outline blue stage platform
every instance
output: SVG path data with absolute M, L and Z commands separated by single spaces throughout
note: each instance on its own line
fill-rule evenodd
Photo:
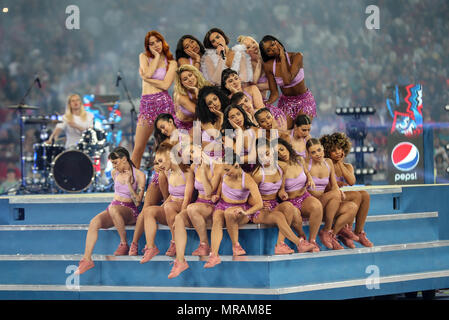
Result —
M 163 255 L 169 244 L 170 233 L 167 227 L 159 226 L 156 243 L 162 253 L 147 264 L 139 264 L 141 257 L 116 257 L 112 255 L 120 240 L 115 230 L 101 230 L 94 252 L 95 268 L 88 271 L 78 279 L 73 274 L 84 250 L 85 238 L 89 220 L 105 208 L 112 198 L 112 194 L 80 194 L 13 196 L 0 198 L 0 299 L 236 299 L 347 299 L 444 288 L 449 287 L 449 185 L 407 186 L 345 187 L 345 189 L 365 189 L 371 194 L 371 205 L 365 230 L 375 247 L 365 248 L 358 244 L 356 249 L 333 251 L 323 248 L 322 252 L 273 256 L 274 246 L 278 229 L 262 225 L 247 225 L 240 229 L 240 242 L 249 256 L 233 257 L 229 238 L 226 231 L 220 250 L 222 263 L 211 269 L 203 269 L 205 259 L 189 255 L 198 245 L 198 237 L 193 229 L 189 229 L 186 256 L 190 268 L 174 279 L 167 279 L 172 259 Z M 134 227 L 128 227 L 128 239 L 131 240 Z M 146 244 L 142 236 L 139 243 L 140 249 Z M 303 228 L 308 234 L 308 225 Z

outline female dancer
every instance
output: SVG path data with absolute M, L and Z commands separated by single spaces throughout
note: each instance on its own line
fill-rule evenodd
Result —
M 235 140 L 232 146 L 233 149 L 235 153 L 242 157 L 242 169 L 246 172 L 251 172 L 255 166 L 257 155 L 255 146 L 257 131 L 256 125 L 249 120 L 245 111 L 240 106 L 231 104 L 224 111 L 224 119 L 222 129 L 222 136 L 225 137 L 226 133 L 232 132 L 230 138 L 235 139 Z M 226 147 L 231 147 L 231 146 L 225 146 Z
M 195 110 L 198 99 L 199 90 L 203 87 L 210 84 L 196 67 L 187 64 L 177 68 L 173 95 L 174 99 L 176 116 L 175 120 L 177 128 L 187 130 L 192 136 L 193 134 L 192 129 L 195 116 Z
M 257 185 L 249 174 L 244 172 L 239 164 L 240 160 L 238 156 L 232 150 L 227 148 L 225 151 L 225 156 L 222 164 L 224 172 L 216 195 L 213 200 L 220 199 L 216 206 L 213 215 L 213 221 L 211 235 L 211 252 L 207 262 L 203 267 L 210 268 L 221 262 L 218 254 L 219 248 L 223 235 L 222 229 L 225 216 L 233 215 L 238 218 L 238 222 L 254 218 L 257 212 L 263 208 L 263 202 Z M 245 254 L 245 252 L 235 237 L 236 228 L 238 232 L 238 225 L 232 224 L 230 231 L 227 223 L 228 231 L 233 244 L 233 256 Z M 252 206 L 247 203 L 250 193 L 254 200 L 254 205 Z
M 207 80 L 216 85 L 220 85 L 221 75 L 222 71 L 226 68 L 230 68 L 236 71 L 244 83 L 251 82 L 253 79 L 250 57 L 246 52 L 246 48 L 242 45 L 236 45 L 231 49 L 228 47 L 229 39 L 221 29 L 217 28 L 212 28 L 205 35 L 203 42 L 206 51 L 202 58 L 201 65 L 201 70 Z
M 336 250 L 343 249 L 335 237 L 345 225 L 352 222 L 357 212 L 357 207 L 355 203 L 351 201 L 345 201 L 344 195 L 339 189 L 335 177 L 335 171 L 332 160 L 324 157 L 324 149 L 318 139 L 313 138 L 308 140 L 306 145 L 308 156 L 305 161 L 308 166 L 308 170 L 314 181 L 315 188 L 308 190 L 311 194 L 320 200 L 324 209 L 324 226 L 320 232 L 320 237 L 321 241 L 327 248 Z M 351 241 L 346 241 L 346 245 L 350 247 L 355 247 Z M 324 192 L 328 184 L 331 191 Z
M 162 206 L 149 206 L 143 210 L 144 218 L 145 233 L 147 242 L 144 255 L 140 263 L 146 263 L 159 253 L 159 251 L 154 242 L 157 230 L 157 226 L 156 222 L 169 226 L 172 235 L 172 239 L 165 255 L 172 256 L 176 255 L 176 249 L 174 239 L 174 221 L 177 214 L 186 209 L 192 198 L 194 180 L 193 173 L 189 166 L 184 164 L 178 164 L 172 159 L 174 156 L 171 144 L 163 143 L 156 149 L 156 162 L 159 163 L 161 169 L 167 177 L 169 188 L 169 196 Z
M 306 145 L 307 141 L 311 138 L 310 134 L 311 128 L 311 122 L 310 118 L 306 115 L 301 114 L 296 117 L 292 131 L 291 129 L 290 142 L 296 153 L 301 157 L 306 158 Z
M 283 186 L 285 182 L 283 176 L 287 167 L 286 163 L 278 163 L 277 159 L 273 160 L 273 153 L 270 146 L 270 142 L 262 137 L 257 140 L 257 147 L 258 161 L 254 170 L 251 175 L 258 186 L 263 202 L 264 208 L 255 214 L 251 221 L 254 223 L 273 224 L 277 225 L 280 233 L 291 241 L 297 245 L 298 251 L 300 253 L 309 251 L 315 248 L 315 245 L 308 243 L 305 239 L 305 235 L 302 229 L 302 222 L 301 215 L 291 202 L 285 201 L 280 203 L 276 200 L 278 195 L 281 200 L 287 200 L 288 196 Z M 289 254 L 295 252 L 284 243 L 283 240 L 275 245 L 275 254 Z M 232 228 L 231 225 L 237 222 L 234 215 L 225 215 L 228 231 L 232 230 L 234 234 L 234 238 L 238 239 L 238 229 Z M 299 238 L 295 235 L 290 227 L 292 225 L 296 229 L 300 236 Z M 240 224 L 250 222 L 243 219 L 239 219 Z
M 314 186 L 312 178 L 305 168 L 304 160 L 296 154 L 291 145 L 285 140 L 279 137 L 276 149 L 280 161 L 286 163 L 285 171 L 285 182 L 283 186 L 281 186 L 281 190 L 285 190 L 288 196 L 288 201 L 292 203 L 300 212 L 301 215 L 304 219 L 309 221 L 309 243 L 313 244 L 315 248 L 311 250 L 318 253 L 319 249 L 316 239 L 322 220 L 323 214 L 323 207 L 320 201 L 311 195 L 306 189 L 308 186 Z M 285 237 L 280 232 L 278 239 L 278 243 L 282 243 Z
M 179 39 L 177 44 L 175 53 L 178 64 L 180 66 L 187 64 L 191 65 L 195 67 L 200 71 L 201 61 L 201 57 L 205 54 L 205 49 L 202 43 L 198 39 L 191 35 L 184 35 Z
M 344 162 L 345 158 L 348 154 L 351 148 L 351 143 L 348 137 L 344 133 L 336 132 L 331 135 L 321 136 L 320 141 L 324 148 L 325 156 L 331 159 L 334 165 L 337 183 L 339 187 L 350 185 L 354 185 L 356 181 L 353 166 L 349 163 Z M 373 245 L 371 241 L 367 238 L 364 228 L 370 205 L 370 195 L 364 190 L 358 191 L 345 191 L 346 200 L 354 202 L 357 205 L 358 209 L 356 216 L 356 224 L 354 232 L 352 230 L 352 223 L 344 226 L 340 233 L 341 236 L 357 241 L 366 247 L 372 247 Z
M 254 116 L 258 111 L 267 108 L 276 121 L 275 122 L 276 126 L 273 126 L 273 129 L 277 129 L 283 131 L 287 131 L 287 122 L 286 117 L 282 110 L 272 105 L 267 105 L 262 108 L 258 109 L 255 108 L 250 97 L 249 97 L 243 92 L 237 92 L 232 95 L 231 102 L 232 104 L 236 104 L 241 106 L 248 113 L 249 117 L 252 122 L 256 123 Z
M 316 117 L 316 105 L 315 100 L 312 94 L 305 84 L 303 64 L 303 55 L 300 53 L 287 53 L 281 42 L 271 35 L 267 35 L 260 41 L 259 46 L 264 65 L 263 67 L 268 80 L 270 92 L 270 96 L 267 103 L 271 104 L 275 102 L 279 96 L 277 85 L 281 88 L 282 93 L 277 106 L 288 115 L 288 128 L 292 128 L 293 121 L 298 114 L 306 114 L 312 118 Z
M 273 140 L 277 138 L 289 139 L 290 136 L 287 130 L 279 130 L 272 114 L 268 108 L 262 108 L 257 111 L 254 115 L 254 117 L 259 126 L 259 128 L 265 130 L 265 133 L 268 140 Z M 275 131 L 271 131 L 273 128 Z
M 127 243 L 125 225 L 134 225 L 139 214 L 137 207 L 139 206 L 143 198 L 145 183 L 145 173 L 135 168 L 127 150 L 122 147 L 117 147 L 109 154 L 108 159 L 112 162 L 113 168 L 112 175 L 114 182 L 114 187 L 115 191 L 113 200 L 106 210 L 95 216 L 90 222 L 86 238 L 86 242 L 84 255 L 80 262 L 76 274 L 81 274 L 94 267 L 94 263 L 92 260 L 92 252 L 98 237 L 98 230 L 109 228 L 115 226 L 120 237 L 120 243 L 114 255 L 128 255 L 129 247 Z
M 259 89 L 265 102 L 269 87 L 268 85 L 268 81 L 265 74 L 263 70 L 263 62 L 262 58 L 260 54 L 259 46 L 256 40 L 250 36 L 240 35 L 237 40 L 238 42 L 246 47 L 246 53 L 250 56 L 253 73 L 253 79 L 252 83 L 256 85 Z
M 202 148 L 207 155 L 214 159 L 222 158 L 222 139 L 220 131 L 221 130 L 224 118 L 223 113 L 224 108 L 229 105 L 229 100 L 223 92 L 218 87 L 212 86 L 206 86 L 199 90 L 198 101 L 196 109 L 196 117 L 201 123 L 201 130 L 202 132 L 201 136 Z
M 222 177 L 222 170 L 221 165 L 215 164 L 212 161 L 198 146 L 192 145 L 192 159 L 193 163 L 191 167 L 195 175 L 194 186 L 198 193 L 198 197 L 195 203 L 188 204 L 187 209 L 182 211 L 175 217 L 175 235 L 176 257 L 173 268 L 167 278 L 174 278 L 189 267 L 184 257 L 187 240 L 187 236 L 186 227 L 194 227 L 198 234 L 200 242 L 198 248 L 191 254 L 195 256 L 207 256 L 211 253 L 208 239 L 206 226 L 211 224 L 211 220 L 215 205 L 212 200 L 212 196 L 215 192 Z
M 135 144 L 132 155 L 133 162 L 139 167 L 148 139 L 153 131 L 154 127 L 154 121 L 158 114 L 163 113 L 169 113 L 174 114 L 174 109 L 173 102 L 167 90 L 172 84 L 174 80 L 177 64 L 169 50 L 169 46 L 161 34 L 156 31 L 149 31 L 145 38 L 145 52 L 139 55 L 140 66 L 139 73 L 142 79 L 142 95 L 140 103 L 140 109 L 135 139 Z

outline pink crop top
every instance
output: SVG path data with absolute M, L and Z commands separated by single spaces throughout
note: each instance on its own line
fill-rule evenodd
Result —
M 275 78 L 276 83 L 282 88 L 289 88 L 295 86 L 304 80 L 304 69 L 300 68 L 294 79 L 293 79 L 289 85 L 284 85 L 282 77 L 277 77 L 275 76 L 276 72 L 276 59 L 274 59 L 273 66 L 273 74 Z M 287 60 L 289 65 L 291 65 L 290 59 L 289 56 L 287 52 L 285 52 Z
M 301 152 L 299 152 L 296 150 L 294 150 L 296 154 L 304 158 L 306 158 L 306 152 L 305 150 Z M 291 134 L 291 138 L 293 141 L 294 132 L 292 128 Z M 305 144 L 306 142 L 305 137 L 303 140 Z
M 315 184 L 316 190 L 317 191 L 324 191 L 329 182 L 329 176 L 328 176 L 324 178 L 319 178 L 312 176 L 312 178 Z M 312 159 L 310 159 L 308 168 L 309 172 L 312 166 Z M 327 168 L 329 173 L 330 173 L 330 169 L 329 166 L 325 160 L 324 161 L 324 162 Z
M 151 78 L 151 79 L 160 80 L 164 80 L 164 79 L 166 75 L 166 68 L 157 68 L 154 72 Z M 165 63 L 167 66 L 167 59 L 165 56 Z M 152 59 L 150 58 L 148 58 L 148 62 L 150 63 Z
M 182 185 L 177 186 L 173 186 L 169 183 L 168 191 L 171 196 L 177 198 L 184 198 L 186 183 Z M 185 176 L 183 171 L 181 171 L 184 181 L 185 182 L 186 182 Z M 171 171 L 168 171 L 168 179 L 169 179 Z
M 127 183 L 123 184 L 118 181 L 116 181 L 116 177 L 117 177 L 119 173 L 117 170 L 117 173 L 114 178 L 114 194 L 121 197 L 129 199 L 131 199 L 131 193 L 129 189 Z M 133 166 L 133 172 L 134 182 L 132 186 L 134 191 L 136 191 L 137 187 L 137 181 L 135 175 L 135 169 Z
M 242 188 L 240 189 L 234 189 L 229 187 L 224 181 L 224 176 L 227 176 L 225 175 L 223 176 L 222 189 L 222 193 L 228 198 L 232 200 L 238 201 L 247 200 L 248 196 L 249 196 L 250 190 L 245 188 L 245 172 L 242 172 Z
M 182 113 L 187 116 L 194 116 L 194 113 L 193 113 L 181 105 L 179 105 L 179 107 Z M 187 92 L 190 100 L 192 100 L 192 97 L 190 93 L 191 92 Z
M 307 181 L 307 178 L 305 174 L 304 169 L 297 177 L 293 178 L 286 178 L 285 183 L 285 191 L 288 192 L 293 192 L 301 189 L 304 188 L 305 185 Z
M 205 191 L 204 187 L 202 183 L 196 179 L 196 173 L 198 166 L 195 166 L 194 170 L 195 176 L 195 180 L 194 185 L 195 189 L 199 192 L 200 195 L 205 196 Z M 213 175 L 213 165 L 211 160 L 210 166 L 210 170 L 212 177 Z
M 265 178 L 265 174 L 263 166 L 261 166 L 262 180 L 259 184 L 259 190 L 262 196 L 263 195 L 269 195 L 276 194 L 279 190 L 282 184 L 282 179 L 283 173 L 280 167 L 278 166 L 277 165 L 278 170 L 280 173 L 281 178 L 278 182 L 272 183 L 274 182 L 264 182 Z

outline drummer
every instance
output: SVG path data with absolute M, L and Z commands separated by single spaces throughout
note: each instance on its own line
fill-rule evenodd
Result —
M 63 117 L 63 122 L 56 125 L 55 129 L 48 139 L 45 143 L 49 144 L 53 144 L 54 140 L 58 138 L 62 131 L 64 131 L 66 136 L 65 149 L 72 149 L 76 148 L 82 136 L 82 133 L 87 129 L 93 126 L 93 114 L 85 110 L 80 96 L 77 94 L 72 94 L 68 96 L 66 109 L 65 113 Z

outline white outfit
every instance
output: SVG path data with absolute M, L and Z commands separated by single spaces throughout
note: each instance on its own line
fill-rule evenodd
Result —
M 206 49 L 204 54 L 201 59 L 201 71 L 206 79 L 216 85 L 221 85 L 221 72 L 228 67 L 226 67 L 226 57 L 224 61 L 221 56 L 216 53 L 216 49 Z M 235 54 L 232 62 L 231 69 L 237 72 L 242 82 L 253 82 L 253 74 L 250 56 L 246 52 L 246 46 L 238 44 L 230 49 L 235 52 Z M 219 73 L 214 78 L 213 76 L 217 70 L 217 67 L 221 69 Z
M 63 119 L 64 122 L 57 124 L 56 128 L 60 128 L 64 131 L 66 135 L 66 139 L 65 146 L 66 149 L 76 147 L 80 140 L 82 136 L 83 131 L 93 126 L 93 114 L 89 112 L 85 112 L 87 113 L 86 121 L 83 121 L 80 116 L 73 115 L 73 121 L 79 126 L 83 128 L 82 131 L 72 127 L 68 125 L 66 121 Z

